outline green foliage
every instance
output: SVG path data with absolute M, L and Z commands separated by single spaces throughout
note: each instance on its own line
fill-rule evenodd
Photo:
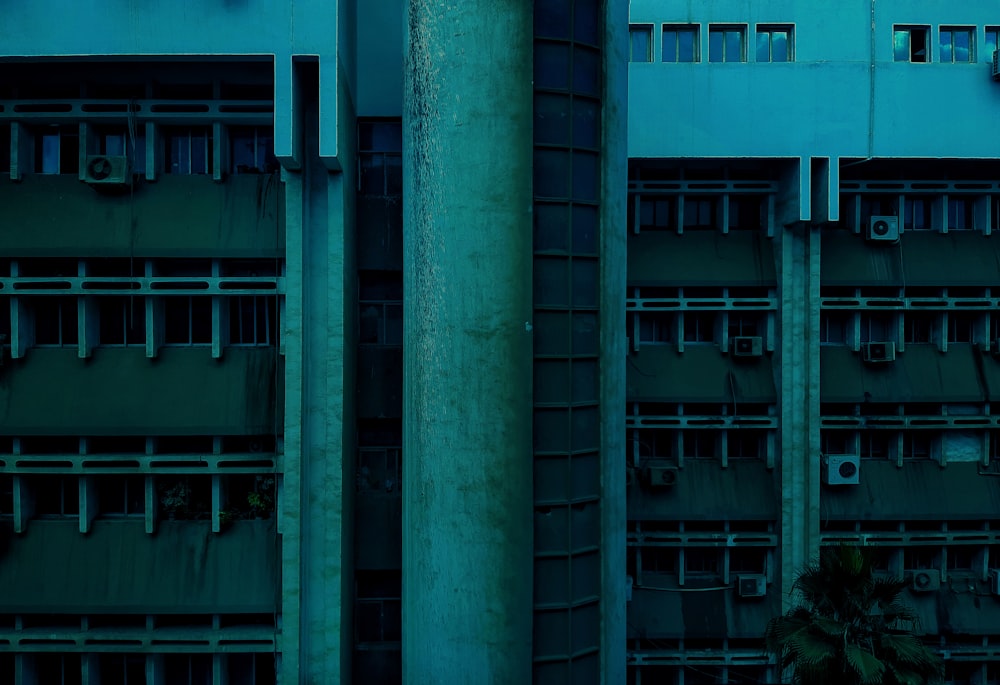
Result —
M 908 584 L 900 579 L 875 576 L 872 554 L 866 548 L 843 546 L 835 549 L 824 549 L 817 563 L 804 569 L 792 585 L 803 601 L 784 615 L 771 619 L 765 632 L 766 650 L 775 657 L 782 669 L 793 668 L 793 682 L 800 685 L 928 685 L 942 681 L 942 663 L 912 632 L 918 628 L 916 613 L 898 598 Z

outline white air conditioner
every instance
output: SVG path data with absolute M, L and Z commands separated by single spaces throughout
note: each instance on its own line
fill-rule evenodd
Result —
M 913 572 L 912 583 L 912 590 L 915 592 L 928 592 L 940 589 L 941 579 L 940 571 L 936 570 L 919 570 Z
M 995 81 L 1000 81 L 1000 50 L 994 50 L 992 57 L 992 79 Z
M 898 217 L 894 216 L 871 216 L 867 230 L 866 237 L 868 241 L 891 242 L 896 242 L 899 238 L 899 230 Z
M 127 185 L 131 180 L 129 172 L 127 157 L 123 156 L 94 155 L 87 157 L 85 169 L 85 182 L 89 184 L 110 185 Z
M 894 342 L 871 342 L 862 344 L 863 361 L 873 363 L 891 362 L 895 360 L 895 346 Z
M 731 338 L 731 350 L 733 355 L 737 357 L 760 357 L 763 353 L 763 339 L 759 336 L 739 336 Z
M 666 487 L 674 485 L 677 481 L 678 475 L 678 468 L 671 466 L 648 466 L 645 470 L 646 481 L 650 487 Z
M 1000 569 L 989 569 L 989 576 L 991 592 L 995 596 L 1000 596 Z
M 856 485 L 860 483 L 860 458 L 856 455 L 829 455 L 824 458 L 822 474 L 824 483 L 831 485 Z
M 739 597 L 744 598 L 749 598 L 764 597 L 766 594 L 766 576 L 763 574 L 739 574 L 736 578 L 736 583 Z

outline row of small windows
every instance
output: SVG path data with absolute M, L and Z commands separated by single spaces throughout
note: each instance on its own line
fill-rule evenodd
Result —
M 659 60 L 666 63 L 687 63 L 700 62 L 707 58 L 707 62 L 747 62 L 749 58 L 747 42 L 748 27 L 744 24 L 712 24 L 708 26 L 708 54 L 703 56 L 701 34 L 702 30 L 700 24 L 662 24 Z M 791 25 L 781 24 L 760 24 L 755 27 L 754 62 L 793 62 L 793 33 Z M 654 26 L 645 24 L 630 25 L 630 62 L 657 62 L 653 36 Z
M 924 63 L 935 61 L 943 63 L 974 63 L 978 59 L 976 47 L 978 30 L 976 26 L 939 26 L 936 52 L 931 40 L 932 27 L 925 25 L 895 25 L 893 29 L 893 59 L 897 62 L 907 62 Z M 982 56 L 984 60 L 992 60 L 993 52 L 997 49 L 1000 26 L 988 26 L 984 28 Z
M 646 231 L 664 231 L 680 233 L 687 231 L 734 231 L 772 229 L 775 204 L 774 196 L 770 194 L 732 194 L 726 193 L 721 195 L 697 194 L 670 195 L 664 194 L 634 194 L 630 196 L 628 206 L 628 224 L 632 233 L 637 234 Z
M 133 654 L 111 653 L 78 654 L 45 653 L 20 655 L 22 680 L 15 679 L 15 659 L 13 654 L 0 654 L 0 683 L 28 682 L 49 685 L 80 685 L 98 682 L 102 685 L 153 685 L 158 682 L 173 685 L 211 685 L 216 682 L 213 678 L 213 661 L 219 661 L 219 669 L 223 675 L 223 682 L 245 685 L 272 685 L 276 682 L 274 653 L 226 654 Z M 85 670 L 88 677 L 84 679 Z
M 997 340 L 1000 335 L 1000 316 L 982 312 L 909 310 L 901 311 L 867 311 L 823 310 L 820 317 L 820 343 L 826 345 L 849 345 L 856 350 L 859 344 L 889 342 L 908 344 L 936 344 L 940 350 L 945 351 L 948 344 L 976 344 L 996 351 Z
M 842 192 L 840 200 L 840 226 L 859 232 L 865 230 L 873 216 L 895 216 L 899 218 L 899 226 L 902 231 L 930 231 L 939 232 L 962 231 L 980 231 L 988 234 L 1000 228 L 1000 196 L 970 193 L 928 194 L 899 194 Z
M 0 168 L 7 169 L 16 160 L 19 171 L 40 174 L 78 174 L 87 155 L 123 156 L 128 158 L 131 173 L 145 174 L 149 167 L 166 174 L 195 175 L 216 173 L 214 126 L 163 126 L 157 130 L 155 145 L 147 146 L 146 127 L 133 129 L 124 125 L 87 125 L 83 130 L 80 124 L 40 124 L 19 126 L 17 137 L 10 127 L 0 126 Z M 270 127 L 242 126 L 225 126 L 224 159 L 220 161 L 221 171 L 235 174 L 276 172 L 279 166 L 273 150 L 273 133 Z M 151 151 L 153 156 L 152 168 L 149 159 Z

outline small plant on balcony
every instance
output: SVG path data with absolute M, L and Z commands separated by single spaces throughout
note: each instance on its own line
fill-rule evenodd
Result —
M 247 500 L 252 516 L 256 518 L 268 518 L 274 512 L 275 506 L 275 477 L 267 475 L 258 475 L 255 480 L 254 487 L 247 495 Z
M 185 480 L 178 480 L 172 484 L 160 486 L 160 504 L 167 517 L 172 520 L 179 517 L 184 518 L 190 514 L 190 509 L 191 489 L 189 483 Z

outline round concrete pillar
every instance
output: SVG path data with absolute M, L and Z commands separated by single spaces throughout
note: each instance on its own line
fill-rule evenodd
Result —
M 404 102 L 404 306 L 403 667 L 405 683 L 528 683 L 531 679 L 532 590 L 532 448 L 531 440 L 532 170 L 532 3 L 521 0 L 409 0 L 406 18 Z

